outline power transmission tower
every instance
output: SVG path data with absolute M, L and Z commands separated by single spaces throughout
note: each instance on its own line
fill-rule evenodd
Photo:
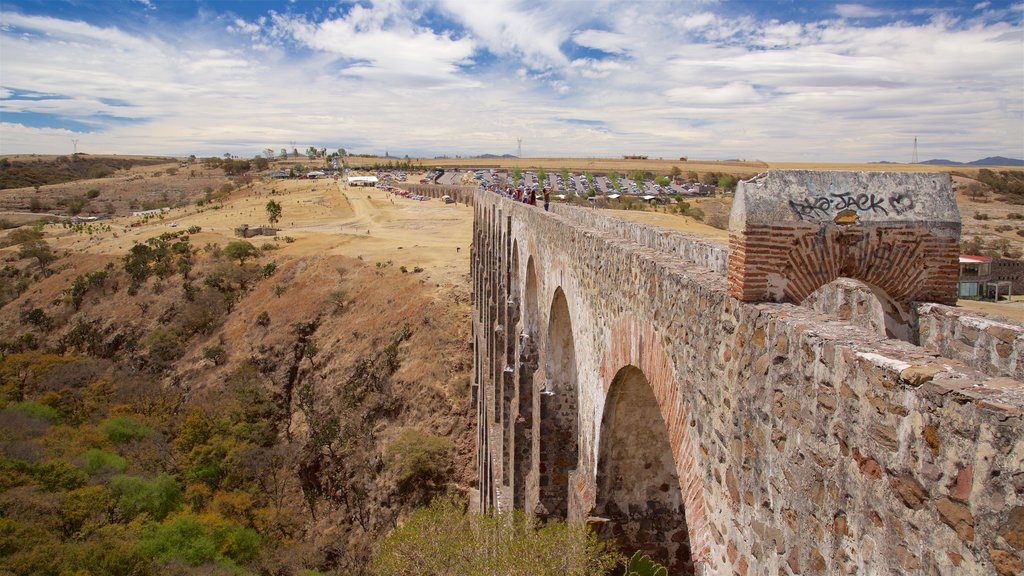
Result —
M 919 161 L 918 150 L 918 139 L 916 136 L 914 139 L 914 143 L 911 163 L 916 165 Z
M 522 158 L 522 138 L 517 138 L 517 157 Z
M 77 154 L 77 147 L 79 140 L 77 139 L 71 139 L 71 140 L 73 144 L 73 154 Z

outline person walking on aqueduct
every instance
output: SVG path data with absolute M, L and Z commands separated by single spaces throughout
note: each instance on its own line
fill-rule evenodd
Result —
M 536 192 L 535 190 L 531 190 L 529 196 L 529 205 L 536 206 L 537 204 Z
M 548 188 L 545 187 L 543 190 L 543 200 L 544 210 L 547 211 L 549 210 L 550 193 Z

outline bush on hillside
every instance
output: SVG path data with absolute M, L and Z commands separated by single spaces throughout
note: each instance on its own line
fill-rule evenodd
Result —
M 450 574 L 487 574 L 493 576 L 520 574 L 562 576 L 588 576 L 606 574 L 621 562 L 621 557 L 584 526 L 555 521 L 543 525 L 520 510 L 484 515 L 466 513 L 466 507 L 449 498 L 435 500 L 430 506 L 416 510 L 405 523 L 381 541 L 373 566 L 373 573 L 383 576 L 405 575 L 428 576 L 446 576 Z

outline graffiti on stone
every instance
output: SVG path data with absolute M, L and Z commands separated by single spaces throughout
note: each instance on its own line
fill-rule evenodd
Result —
M 888 216 L 892 213 L 902 215 L 915 208 L 915 202 L 909 193 L 899 193 L 889 196 L 872 193 L 853 193 L 848 190 L 848 183 L 843 183 L 844 190 L 839 189 L 834 181 L 826 192 L 820 192 L 813 182 L 808 181 L 807 185 L 810 195 L 798 200 L 789 200 L 789 206 L 799 219 L 812 221 L 831 218 L 845 210 L 853 210 L 859 213 L 869 213 L 877 215 Z

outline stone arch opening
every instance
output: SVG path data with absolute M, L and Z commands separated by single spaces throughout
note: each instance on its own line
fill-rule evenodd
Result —
M 598 519 L 598 534 L 603 538 L 614 538 L 625 553 L 631 554 L 638 549 L 668 567 L 669 574 L 690 576 L 694 571 L 683 495 L 666 424 L 653 391 L 644 373 L 634 366 L 625 366 L 616 374 L 609 389 L 601 422 L 596 485 L 596 500 L 593 513 Z
M 800 304 L 814 309 L 823 313 L 832 315 L 884 337 L 900 339 L 912 343 L 917 343 L 911 324 L 909 312 L 897 302 L 883 289 L 868 282 L 853 278 L 841 277 L 819 287 L 804 298 Z
M 567 300 L 562 289 L 558 287 L 552 300 L 545 351 L 545 378 L 543 390 L 539 391 L 540 401 L 539 493 L 540 515 L 546 518 L 566 518 L 568 513 L 570 473 L 575 470 L 578 460 L 578 379 L 573 330 Z
M 538 295 L 537 278 L 534 259 L 532 255 L 527 260 L 524 311 L 524 327 L 527 334 L 535 333 L 535 328 L 539 321 Z
M 534 325 L 538 323 L 537 290 L 537 279 L 533 256 L 527 258 L 525 287 L 521 286 L 519 278 L 518 251 L 515 245 L 513 251 L 513 294 L 523 294 L 523 301 L 520 306 L 520 315 L 522 331 L 518 336 L 518 367 L 516 387 L 516 411 L 512 419 L 512 492 L 513 506 L 521 509 L 527 507 L 527 494 L 534 453 L 534 375 L 538 367 L 538 355 Z
M 519 266 L 520 262 L 519 256 L 518 241 L 513 239 L 511 251 L 511 261 L 509 281 L 510 291 L 510 295 L 518 301 L 521 297 L 521 292 Z

